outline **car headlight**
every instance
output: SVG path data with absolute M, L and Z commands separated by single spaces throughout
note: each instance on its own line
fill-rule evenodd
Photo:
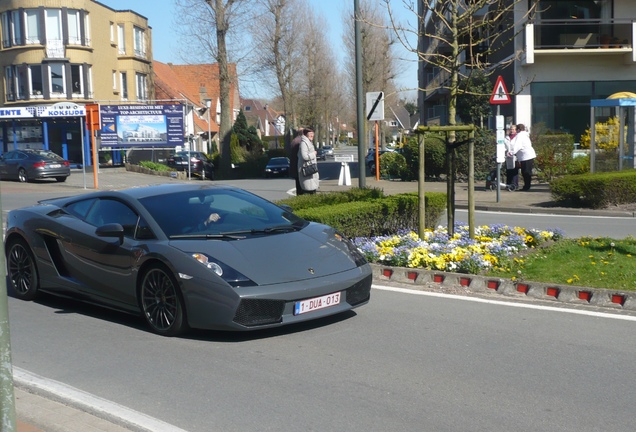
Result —
M 248 278 L 236 270 L 220 261 L 212 258 L 205 254 L 199 253 L 192 254 L 193 258 L 206 267 L 211 270 L 229 284 L 234 287 L 256 286 L 256 284 Z

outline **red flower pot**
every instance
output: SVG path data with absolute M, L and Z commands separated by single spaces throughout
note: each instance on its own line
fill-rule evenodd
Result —
M 499 285 L 499 281 L 496 281 L 492 280 L 487 282 L 487 288 L 492 289 L 498 289 Z
M 416 272 L 408 272 L 407 275 L 408 279 L 414 281 L 417 279 L 418 275 L 418 273 Z
M 523 294 L 527 294 L 528 293 L 529 287 L 527 284 L 520 283 L 515 287 L 517 287 L 517 291 L 523 293 Z
M 438 283 L 442 283 L 444 281 L 444 277 L 443 275 L 435 274 L 433 277 L 433 281 Z
M 578 298 L 585 301 L 590 302 L 592 295 L 592 293 L 588 291 L 579 291 L 578 294 Z
M 391 269 L 383 269 L 382 273 L 383 275 L 384 276 L 390 278 L 392 276 L 393 270 Z
M 469 286 L 471 282 L 471 278 L 465 277 L 460 277 L 460 285 L 463 286 Z
M 558 298 L 559 292 L 560 292 L 559 288 L 553 287 L 548 287 L 546 290 L 546 295 L 549 296 L 553 297 Z

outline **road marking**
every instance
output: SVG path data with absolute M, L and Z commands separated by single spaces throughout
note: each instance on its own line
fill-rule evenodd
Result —
M 54 380 L 48 379 L 14 366 L 13 371 L 13 377 L 16 384 L 21 387 L 34 390 L 36 394 L 66 403 L 69 405 L 109 421 L 114 418 L 118 419 L 119 423 L 140 431 L 187 432 L 185 430 L 116 403 L 96 396 Z
M 457 295 L 416 290 L 378 285 L 374 284 L 371 286 L 375 289 L 397 292 L 408 294 L 467 301 L 512 307 L 567 313 L 605 318 L 615 319 L 636 322 L 636 316 L 612 314 L 608 313 L 590 311 L 537 305 L 486 299 L 475 297 Z

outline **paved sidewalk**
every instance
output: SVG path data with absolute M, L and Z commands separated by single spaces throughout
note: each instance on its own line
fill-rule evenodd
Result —
M 16 400 L 17 432 L 108 432 L 145 431 L 154 430 L 139 426 L 129 425 L 124 421 L 106 413 L 92 414 L 82 407 L 61 395 L 42 394 L 27 385 L 16 381 L 15 394 Z M 534 185 L 530 191 L 487 191 L 483 182 L 476 182 L 474 196 L 475 210 L 578 215 L 617 216 L 636 216 L 634 212 L 621 210 L 598 210 L 563 208 L 554 205 L 547 183 Z M 117 189 L 170 182 L 186 182 L 199 180 L 179 180 L 171 178 L 128 172 L 121 168 L 101 169 L 98 177 L 100 190 Z M 47 190 L 60 192 L 60 196 L 70 192 L 74 194 L 93 191 L 93 177 L 91 172 L 85 175 L 80 171 L 74 170 L 70 178 L 64 183 L 47 185 Z M 367 177 L 364 182 L 366 187 L 382 189 L 387 195 L 409 192 L 417 192 L 419 183 L 383 180 Z M 359 186 L 359 178 L 354 178 L 349 186 L 338 185 L 338 179 L 322 179 L 320 185 L 320 192 L 339 191 Z M 456 208 L 468 208 L 468 184 L 458 183 L 454 186 Z M 447 192 L 447 184 L 443 182 L 426 182 L 424 189 L 428 192 Z M 5 191 L 9 188 L 17 187 L 9 182 L 4 182 L 2 186 Z M 224 181 L 215 183 L 228 183 L 240 186 L 241 181 Z M 290 190 L 295 186 L 292 179 L 288 180 Z M 379 279 L 388 279 L 380 274 Z M 375 269 L 375 274 L 381 270 Z

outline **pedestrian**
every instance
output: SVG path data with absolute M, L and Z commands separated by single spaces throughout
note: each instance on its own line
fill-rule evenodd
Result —
M 506 164 L 506 188 L 509 190 L 514 190 L 518 188 L 518 182 L 519 164 L 514 154 L 512 154 L 512 141 L 516 135 L 516 125 L 514 124 L 509 127 L 507 136 L 505 137 L 504 142 L 505 147 L 506 151 L 506 156 L 505 160 Z
M 521 172 L 524 182 L 523 191 L 530 191 L 534 160 L 536 157 L 536 153 L 532 145 L 528 132 L 523 124 L 518 124 L 516 128 L 517 135 L 511 141 L 512 150 L 510 153 L 516 156 L 521 165 Z
M 292 141 L 290 147 L 288 156 L 290 161 L 290 172 L 295 181 L 296 195 L 300 195 L 304 193 L 299 181 L 298 168 L 298 161 L 299 147 L 302 140 L 304 128 L 298 128 L 296 131 L 296 135 Z
M 299 182 L 303 193 L 314 194 L 319 186 L 319 175 L 317 171 L 313 173 L 304 173 L 303 168 L 313 165 L 317 166 L 316 150 L 313 144 L 314 132 L 312 128 L 304 128 L 297 159 L 298 160 L 297 167 Z

